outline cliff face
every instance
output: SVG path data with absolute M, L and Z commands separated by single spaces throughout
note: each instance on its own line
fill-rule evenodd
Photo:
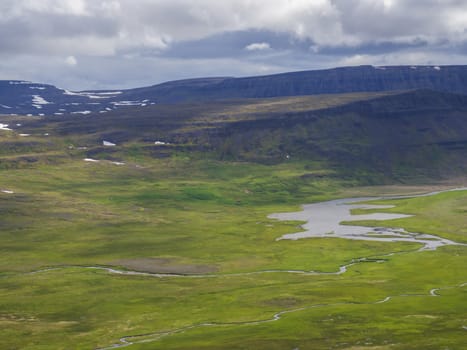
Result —
M 143 94 L 147 97 L 157 98 L 161 102 L 170 102 L 238 98 L 259 98 L 323 94 L 330 94 L 354 92 L 371 92 L 401 90 L 426 89 L 463 94 L 467 94 L 467 66 L 398 66 L 384 67 L 360 66 L 358 67 L 347 67 L 323 70 L 296 72 L 265 76 L 241 78 L 220 78 L 209 80 L 203 80 L 203 84 L 195 84 L 195 80 L 172 82 L 134 91 L 135 94 Z
M 368 92 L 398 90 L 427 89 L 460 93 L 467 93 L 467 66 L 461 66 L 411 66 L 376 67 L 370 66 L 361 66 L 359 67 L 348 67 L 325 70 L 298 72 L 268 76 L 225 80 L 219 87 L 238 90 L 249 97 L 263 97 L 316 94 L 353 92 L 364 91 Z

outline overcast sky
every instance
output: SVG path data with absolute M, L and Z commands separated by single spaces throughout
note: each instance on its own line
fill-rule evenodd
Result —
M 467 0 L 0 0 L 0 79 L 16 79 L 50 83 L 69 89 L 123 88 L 150 85 L 170 80 L 207 76 L 237 76 L 260 75 L 280 72 L 365 64 L 382 65 L 467 64 Z

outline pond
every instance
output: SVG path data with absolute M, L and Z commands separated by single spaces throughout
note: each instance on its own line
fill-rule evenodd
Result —
M 373 241 L 390 242 L 413 242 L 423 244 L 423 247 L 419 250 L 433 250 L 445 245 L 461 245 L 459 243 L 433 235 L 410 232 L 408 232 L 401 228 L 373 227 L 369 227 L 349 224 L 345 225 L 340 223 L 364 220 L 388 220 L 411 217 L 410 215 L 389 213 L 374 213 L 359 215 L 352 215 L 350 210 L 357 209 L 382 209 L 394 207 L 390 205 L 372 205 L 363 203 L 371 200 L 386 199 L 395 199 L 417 197 L 434 195 L 445 191 L 443 191 L 414 196 L 374 197 L 348 198 L 304 205 L 303 210 L 299 212 L 295 212 L 271 214 L 267 217 L 280 220 L 295 221 L 302 221 L 307 222 L 301 226 L 305 230 L 301 232 L 286 234 L 278 238 L 278 240 L 288 239 L 289 240 L 318 237 L 326 237 Z M 448 191 L 467 190 L 467 188 L 458 188 Z

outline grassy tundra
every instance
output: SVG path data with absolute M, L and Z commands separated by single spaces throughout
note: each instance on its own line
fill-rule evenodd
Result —
M 434 251 L 418 251 L 420 244 L 344 240 L 330 237 L 291 241 L 275 239 L 299 230 L 300 222 L 283 222 L 266 218 L 271 213 L 298 210 L 300 204 L 342 197 L 378 194 L 391 188 L 359 186 L 394 181 L 384 169 L 373 171 L 367 165 L 354 168 L 336 166 L 342 151 L 354 152 L 372 141 L 362 137 L 351 149 L 345 144 L 311 138 L 318 134 L 309 124 L 295 124 L 293 138 L 279 134 L 276 124 L 271 124 L 255 147 L 252 143 L 235 155 L 231 152 L 238 139 L 237 124 L 230 129 L 224 125 L 231 116 L 238 123 L 238 111 L 223 115 L 223 133 L 197 116 L 181 129 L 174 116 L 171 144 L 155 146 L 153 141 L 164 135 L 154 135 L 151 142 L 136 137 L 136 126 L 125 134 L 120 129 L 102 134 L 89 118 L 86 130 L 71 133 L 75 120 L 66 120 L 52 127 L 50 123 L 22 120 L 29 135 L 22 137 L 14 131 L 0 131 L 0 320 L 2 349 L 93 349 L 124 345 L 131 349 L 459 349 L 465 345 L 467 321 L 467 246 L 445 246 Z M 467 190 L 423 197 L 376 202 L 396 206 L 383 211 L 413 214 L 410 218 L 381 222 L 364 222 L 368 225 L 403 227 L 409 231 L 432 234 L 467 244 Z M 309 147 L 317 157 L 307 157 L 305 153 L 284 157 L 292 148 L 298 152 L 301 146 L 290 141 L 298 135 L 317 143 Z M 421 148 L 410 156 L 422 164 L 435 146 L 427 147 L 425 156 Z M 110 138 L 122 138 L 115 147 L 103 147 L 97 143 Z M 397 175 L 406 174 L 403 163 L 394 163 Z M 318 123 L 342 124 L 337 117 L 330 121 L 318 118 Z M 462 154 L 458 143 L 452 159 L 457 161 Z M 350 114 L 351 125 L 364 122 Z M 278 149 L 273 142 L 283 142 L 286 148 Z M 437 155 L 441 158 L 446 150 L 440 146 Z M 408 191 L 402 185 L 397 192 Z M 210 129 L 200 134 L 200 128 Z

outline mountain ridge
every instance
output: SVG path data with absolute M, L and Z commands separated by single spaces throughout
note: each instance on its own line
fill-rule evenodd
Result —
M 47 115 L 105 113 L 122 107 L 133 106 L 145 107 L 157 103 L 207 102 L 215 100 L 251 98 L 264 98 L 348 93 L 355 92 L 375 92 L 405 90 L 425 89 L 462 94 L 467 94 L 467 65 L 432 66 L 386 66 L 382 67 L 368 66 L 340 67 L 331 69 L 290 72 L 259 76 L 234 78 L 230 77 L 212 77 L 177 80 L 140 88 L 117 90 L 87 90 L 75 92 L 58 88 L 52 85 L 19 81 L 0 81 L 0 114 Z

